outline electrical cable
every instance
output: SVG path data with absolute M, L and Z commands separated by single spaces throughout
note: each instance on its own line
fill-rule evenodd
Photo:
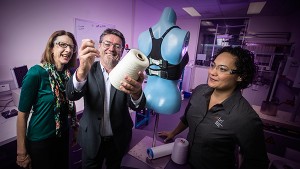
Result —
M 13 102 L 13 100 L 11 100 L 7 102 L 4 106 L 0 106 L 1 107 L 5 107 L 1 110 L 0 111 L 1 112 L 2 112 L 8 107 L 9 103 Z
M 12 96 L 11 98 L 5 99 L 2 100 L 1 98 L 0 101 L 8 101 L 12 99 Z

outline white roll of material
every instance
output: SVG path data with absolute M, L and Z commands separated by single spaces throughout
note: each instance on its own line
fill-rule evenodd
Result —
M 172 161 L 178 164 L 185 164 L 187 159 L 188 151 L 188 147 L 189 143 L 186 139 L 182 138 L 177 138 L 176 140 L 175 138 L 174 146 L 173 148 L 171 157 Z
M 172 143 L 164 144 L 162 145 L 150 148 L 147 149 L 148 158 L 150 159 L 154 159 L 169 155 L 172 153 L 172 150 L 174 146 L 174 142 Z
M 132 78 L 136 80 L 139 78 L 138 73 L 139 71 L 143 72 L 149 66 L 149 62 L 147 57 L 140 51 L 136 49 L 131 49 L 120 61 L 113 69 L 109 74 L 109 79 L 111 83 L 116 89 L 120 90 L 121 83 L 119 82 L 124 81 L 125 76 L 127 75 Z

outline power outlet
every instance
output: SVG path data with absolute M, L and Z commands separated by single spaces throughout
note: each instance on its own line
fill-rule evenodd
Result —
M 0 86 L 0 92 L 5 92 L 10 90 L 10 88 L 9 84 L 3 84 L 1 85 Z

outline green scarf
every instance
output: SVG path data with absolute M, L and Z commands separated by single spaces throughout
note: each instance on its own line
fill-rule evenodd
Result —
M 72 117 L 71 118 L 71 125 L 72 127 L 76 127 L 78 123 L 78 122 L 76 114 L 76 109 L 74 101 L 69 101 L 66 96 L 65 91 L 65 84 L 69 79 L 71 75 L 69 70 L 65 69 L 62 73 L 62 77 L 59 75 L 54 64 L 47 63 L 43 63 L 43 67 L 49 74 L 49 78 L 52 91 L 54 96 L 55 104 L 54 111 L 54 115 L 56 126 L 56 136 L 61 137 L 61 130 L 63 123 L 62 121 L 63 113 L 68 113 L 68 116 Z M 63 110 L 61 109 L 65 107 L 69 107 L 68 108 L 67 110 Z

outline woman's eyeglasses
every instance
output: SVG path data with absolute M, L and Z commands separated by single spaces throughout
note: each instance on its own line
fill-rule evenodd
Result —
M 237 74 L 238 72 L 237 70 L 231 69 L 224 65 L 217 65 L 213 62 L 211 62 L 210 65 L 209 69 L 210 68 L 212 70 L 216 68 L 217 72 L 221 74 Z
M 57 42 L 53 43 L 63 48 L 67 48 L 69 45 L 69 47 L 73 52 L 74 54 L 77 50 L 78 49 L 74 46 L 76 45 L 72 45 L 62 42 Z

